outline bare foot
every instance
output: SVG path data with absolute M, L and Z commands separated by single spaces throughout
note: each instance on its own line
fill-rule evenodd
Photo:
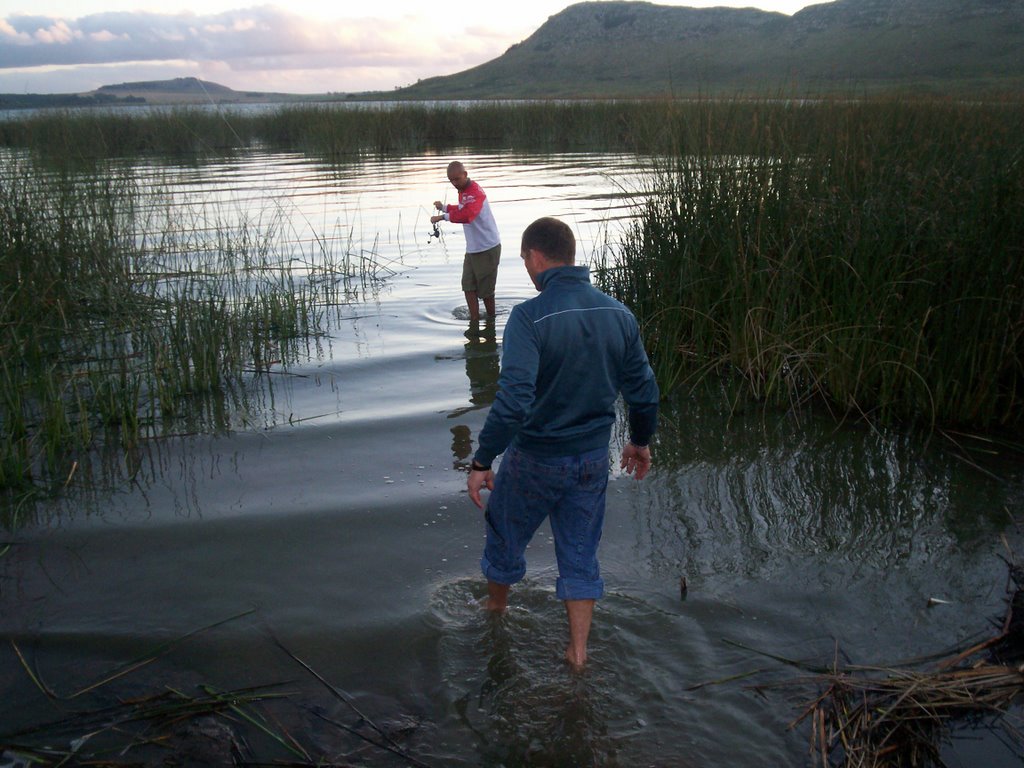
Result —
M 485 596 L 472 601 L 476 606 L 482 610 L 486 610 L 498 614 L 502 614 L 507 613 L 508 609 L 507 603 L 501 604 L 503 603 L 492 601 L 491 597 Z
M 485 596 L 478 599 L 472 600 L 471 604 L 482 610 L 488 611 L 497 615 L 502 615 L 507 613 L 509 609 L 507 603 L 503 604 L 499 602 L 493 602 L 489 597 Z
M 587 658 L 586 651 L 579 652 L 570 647 L 566 649 L 565 657 L 568 664 L 573 672 L 583 672 Z

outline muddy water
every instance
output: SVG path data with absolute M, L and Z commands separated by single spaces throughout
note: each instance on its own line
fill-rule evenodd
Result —
M 213 167 L 161 170 L 160 183 L 176 200 L 209 203 L 238 216 L 285 222 L 297 249 L 326 233 L 374 253 L 396 271 L 385 286 L 331 315 L 329 335 L 274 385 L 234 432 L 154 443 L 135 483 L 90 492 L 37 511 L 36 522 L 10 535 L 15 543 L 0 566 L 0 733 L 55 719 L 86 701 L 92 706 L 170 686 L 192 694 L 205 684 L 223 690 L 282 683 L 289 697 L 256 708 L 319 759 L 364 765 L 501 766 L 783 766 L 808 764 L 808 726 L 788 727 L 818 692 L 805 671 L 782 662 L 880 664 L 949 650 L 987 636 L 1004 610 L 1005 556 L 1024 547 L 1018 523 L 1024 510 L 1024 476 L 1019 465 L 988 457 L 980 469 L 954 456 L 947 441 L 835 422 L 819 414 L 778 416 L 750 407 L 731 412 L 718 392 L 674 396 L 666 403 L 653 474 L 642 483 L 615 474 L 611 482 L 601 565 L 609 593 L 597 607 L 588 672 L 572 677 L 561 663 L 566 620 L 554 593 L 554 547 L 544 534 L 529 549 L 529 572 L 507 617 L 497 620 L 480 613 L 482 520 L 464 492 L 466 462 L 495 393 L 503 323 L 511 306 L 534 293 L 518 258 L 517 236 L 534 217 L 554 214 L 572 222 L 587 258 L 614 238 L 640 171 L 629 157 L 584 154 L 545 157 L 462 155 L 490 196 L 505 240 L 495 327 L 470 328 L 458 285 L 463 242 L 458 227 L 447 226 L 441 241 L 427 239 L 431 200 L 455 196 L 443 173 L 448 158 L 424 156 L 332 168 L 299 156 L 258 155 Z M 943 753 L 950 765 L 1019 765 L 1019 754 L 985 731 L 957 732 Z M 279 743 L 242 722 L 233 725 L 258 760 L 292 758 Z M 73 700 L 69 695 L 158 650 L 160 658 Z M 384 731 L 405 759 L 352 733 L 384 740 L 367 722 Z M 43 695 L 16 654 L 14 645 L 58 699 Z

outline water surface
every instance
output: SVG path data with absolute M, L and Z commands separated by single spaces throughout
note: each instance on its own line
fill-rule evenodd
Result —
M 270 386 L 230 433 L 152 442 L 136 481 L 41 506 L 0 563 L 0 638 L 0 714 L 0 733 L 56 718 L 70 703 L 49 700 L 29 678 L 13 643 L 53 690 L 66 696 L 166 642 L 179 639 L 155 662 L 88 695 L 97 702 L 169 685 L 191 690 L 204 683 L 223 689 L 286 682 L 293 695 L 274 709 L 276 720 L 324 759 L 384 766 L 408 763 L 334 725 L 366 730 L 357 708 L 421 763 L 436 766 L 773 766 L 809 764 L 807 726 L 789 727 L 818 692 L 814 684 L 753 688 L 807 676 L 778 657 L 826 666 L 835 660 L 884 665 L 961 646 L 990 633 L 1004 609 L 1007 558 L 1020 548 L 1024 475 L 1014 462 L 988 458 L 980 468 L 957 458 L 945 440 L 838 423 L 823 414 L 778 415 L 751 406 L 733 412 L 719 393 L 679 394 L 666 401 L 652 475 L 642 483 L 614 472 L 600 561 L 609 593 L 596 610 L 589 669 L 575 677 L 562 664 L 566 619 L 554 592 L 554 548 L 544 528 L 530 547 L 528 579 L 514 589 L 510 614 L 497 620 L 480 612 L 482 519 L 464 492 L 466 464 L 495 392 L 503 324 L 511 307 L 535 293 L 518 257 L 518 234 L 538 215 L 562 216 L 577 232 L 583 261 L 613 244 L 641 186 L 637 160 L 620 155 L 459 154 L 491 199 L 504 241 L 494 328 L 470 327 L 458 284 L 464 243 L 459 227 L 448 224 L 440 241 L 428 237 L 431 201 L 457 198 L 444 176 L 448 157 L 419 156 L 332 166 L 297 154 L 255 154 L 191 168 L 155 164 L 139 169 L 159 191 L 152 216 L 182 215 L 213 230 L 229 219 L 276 227 L 301 261 L 334 247 L 366 252 L 395 273 L 381 288 L 329 313 L 329 335 L 310 344 L 308 359 L 268 377 Z M 1018 765 L 1019 757 L 998 739 L 971 734 L 946 750 L 949 765 Z M 261 759 L 283 759 L 281 746 L 252 730 L 245 737 Z M 333 686 L 334 693 L 295 661 L 297 656 Z

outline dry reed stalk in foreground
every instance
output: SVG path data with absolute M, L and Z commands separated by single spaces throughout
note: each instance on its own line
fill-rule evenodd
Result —
M 999 634 L 964 651 L 938 662 L 932 669 L 921 671 L 855 666 L 819 675 L 813 679 L 824 692 L 811 702 L 791 727 L 809 719 L 811 726 L 811 752 L 820 758 L 821 766 L 841 765 L 847 768 L 906 768 L 941 764 L 939 744 L 951 718 L 990 717 L 1001 718 L 1014 741 L 1024 743 L 1021 732 L 1007 722 L 1010 707 L 1024 691 L 1024 571 L 1011 565 L 1011 576 L 1016 586 Z
M 828 687 L 794 724 L 810 718 L 812 752 L 820 755 L 822 765 L 829 766 L 831 757 L 840 757 L 842 765 L 852 768 L 880 768 L 884 766 L 927 766 L 939 758 L 938 740 L 950 718 L 983 715 L 1006 715 L 1007 708 L 1024 689 L 1024 668 L 981 662 L 977 667 L 936 672 L 910 672 L 889 670 L 889 676 L 881 679 L 856 677 L 847 672 L 838 672 L 818 679 Z

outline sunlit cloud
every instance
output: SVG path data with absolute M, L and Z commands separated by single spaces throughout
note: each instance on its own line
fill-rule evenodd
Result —
M 69 43 L 82 36 L 81 32 L 77 30 L 73 30 L 63 21 L 59 21 L 45 28 L 39 28 L 30 36 L 41 44 L 56 44 L 61 45 Z
M 420 18 L 407 16 L 326 21 L 296 15 L 281 8 L 262 6 L 213 14 L 129 12 L 97 13 L 74 19 L 15 13 L 0 20 L 0 92 L 6 82 L 52 81 L 56 67 L 79 67 L 77 82 L 86 71 L 104 79 L 91 87 L 110 83 L 111 65 L 125 66 L 125 80 L 139 80 L 138 68 L 149 62 L 164 68 L 169 61 L 190 62 L 191 69 L 178 72 L 175 76 L 201 76 L 200 72 L 236 73 L 229 86 L 252 91 L 275 81 L 279 91 L 296 84 L 305 84 L 304 92 L 327 90 L 371 90 L 424 77 L 455 72 L 499 55 L 508 45 L 507 32 L 479 25 L 452 46 L 451 39 L 425 33 Z

